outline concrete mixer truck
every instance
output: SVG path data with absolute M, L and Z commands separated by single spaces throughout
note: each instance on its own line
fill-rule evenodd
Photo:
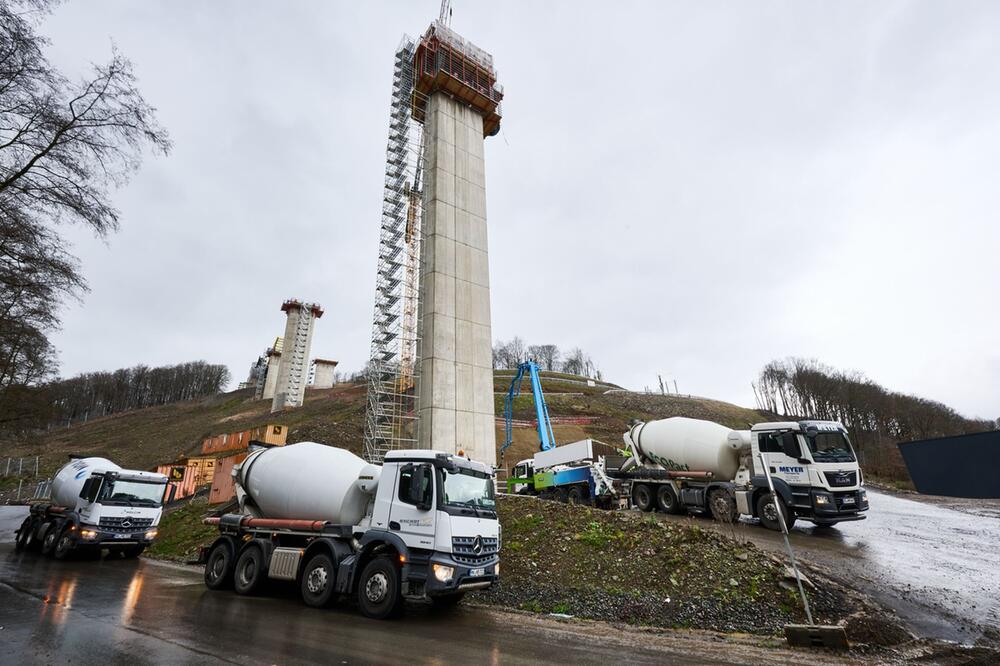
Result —
M 56 473 L 49 486 L 49 496 L 31 504 L 28 516 L 17 531 L 15 550 L 37 550 L 61 560 L 76 551 L 98 554 L 105 548 L 113 553 L 135 558 L 155 539 L 168 479 L 165 475 L 146 471 L 123 469 L 109 460 L 98 457 L 74 458 Z
M 633 422 L 623 438 L 632 456 L 607 465 L 607 473 L 620 481 L 633 506 L 647 512 L 656 509 L 673 514 L 689 512 L 709 514 L 717 520 L 731 522 L 742 516 L 758 518 L 763 526 L 780 531 L 779 517 L 761 464 L 767 464 L 788 526 L 800 518 L 825 528 L 843 521 L 863 520 L 869 504 L 860 469 L 845 428 L 838 422 L 818 421 L 759 423 L 747 431 L 736 431 L 713 422 L 677 417 L 648 422 Z
M 371 465 L 347 450 L 310 442 L 253 451 L 233 472 L 241 512 L 206 519 L 206 524 L 217 525 L 220 535 L 205 552 L 205 584 L 211 589 L 233 588 L 241 595 L 259 593 L 269 579 L 297 585 L 306 606 L 324 607 L 340 596 L 355 598 L 362 613 L 371 618 L 387 618 L 401 613 L 404 598 L 448 606 L 459 602 L 467 591 L 490 588 L 499 578 L 500 529 L 496 514 L 493 469 L 463 456 L 427 450 L 399 450 L 387 452 L 383 465 Z

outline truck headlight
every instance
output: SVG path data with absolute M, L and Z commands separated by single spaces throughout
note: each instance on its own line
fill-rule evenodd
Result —
M 494 574 L 495 576 L 499 576 L 500 570 L 500 564 L 501 563 L 497 562 L 494 567 Z
M 434 563 L 432 567 L 435 578 L 440 582 L 444 583 L 449 581 L 452 579 L 454 572 L 454 567 Z
M 816 495 L 815 500 L 816 505 L 828 505 L 831 503 L 831 499 L 829 495 Z
M 97 536 L 97 532 L 93 530 L 81 530 L 79 534 L 81 538 L 86 539 L 93 539 Z
M 860 493 L 860 500 L 863 504 L 868 502 L 868 498 L 866 490 L 861 490 Z
M 147 531 L 145 534 L 145 538 L 148 540 L 156 539 L 155 538 L 159 532 L 155 529 L 154 529 Z

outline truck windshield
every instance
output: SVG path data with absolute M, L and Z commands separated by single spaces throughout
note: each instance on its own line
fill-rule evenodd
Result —
M 493 481 L 489 476 L 477 475 L 470 471 L 461 469 L 451 470 L 443 469 L 443 492 L 445 505 L 462 506 L 495 511 L 495 498 Z
M 162 483 L 155 483 L 119 479 L 112 481 L 106 481 L 103 485 L 97 502 L 106 503 L 138 504 L 152 506 L 159 506 L 162 502 L 166 485 Z
M 828 462 L 855 462 L 856 458 L 849 442 L 844 434 L 838 431 L 825 431 L 814 434 L 807 434 L 806 439 L 814 461 L 819 463 Z

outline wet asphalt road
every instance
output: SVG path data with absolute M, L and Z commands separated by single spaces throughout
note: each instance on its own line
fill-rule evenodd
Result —
M 937 501 L 915 500 L 869 489 L 870 508 L 867 520 L 841 523 L 830 529 L 817 529 L 810 523 L 798 521 L 790 537 L 798 558 L 821 565 L 852 587 L 861 589 L 896 611 L 919 636 L 973 644 L 982 634 L 983 627 L 1000 628 L 1000 500 Z M 786 553 L 781 535 L 753 524 L 742 523 L 735 527 L 737 536 L 776 553 Z M 693 520 L 702 525 L 719 525 L 704 519 L 672 516 L 668 519 Z M 717 526 L 724 534 L 731 531 L 727 526 Z
M 326 610 L 309 609 L 291 595 L 275 597 L 242 597 L 230 592 L 212 592 L 205 589 L 199 568 L 167 565 L 144 560 L 74 561 L 59 562 L 33 553 L 15 554 L 10 540 L 26 511 L 20 507 L 0 507 L 0 664 L 197 664 L 221 662 L 247 664 L 346 663 L 426 663 L 433 664 L 570 662 L 580 664 L 620 663 L 624 658 L 633 663 L 746 663 L 758 659 L 726 651 L 712 657 L 687 645 L 635 643 L 635 638 L 598 635 L 590 628 L 473 608 L 456 610 L 445 617 L 429 611 L 410 611 L 403 620 L 383 622 L 366 619 L 345 605 Z
M 419 609 L 397 622 L 371 622 L 345 604 L 323 612 L 306 608 L 292 595 L 250 598 L 206 590 L 199 569 L 143 561 L 55 561 L 38 555 L 13 553 L 13 534 L 27 510 L 21 507 L 0 507 L 0 663 L 281 663 L 395 663 L 404 660 L 420 663 L 536 663 L 540 661 L 587 663 L 620 663 L 625 655 L 634 663 L 737 663 L 742 659 L 728 647 L 711 654 L 677 641 L 609 637 L 572 624 L 555 623 L 479 609 L 461 609 L 445 617 Z M 854 587 L 860 588 L 896 610 L 920 636 L 973 643 L 987 626 L 1000 627 L 1000 502 L 981 504 L 972 511 L 871 491 L 869 519 L 821 531 L 804 522 L 796 526 L 791 537 L 799 558 L 819 564 Z M 721 526 L 705 519 L 669 516 L 725 531 L 779 553 L 784 548 L 780 536 L 755 525 Z M 764 663 L 760 653 L 744 654 L 743 663 Z

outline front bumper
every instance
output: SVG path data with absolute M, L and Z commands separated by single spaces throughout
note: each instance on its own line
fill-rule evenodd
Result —
M 138 532 L 114 532 L 84 527 L 77 531 L 76 537 L 78 545 L 86 545 L 106 547 L 134 545 L 140 544 L 149 545 L 155 540 L 156 535 L 148 536 L 149 529 Z
M 850 491 L 828 491 L 813 489 L 810 494 L 811 503 L 814 516 L 818 521 L 841 521 L 862 520 L 867 517 L 861 514 L 869 509 L 869 505 L 865 491 L 861 489 Z
M 426 577 L 425 590 L 428 596 L 439 596 L 474 590 L 488 589 L 499 581 L 499 556 L 495 556 L 473 565 L 457 562 L 449 554 L 437 553 L 431 557 L 426 569 Z M 435 564 L 454 569 L 451 578 L 444 581 L 439 580 L 435 575 Z

